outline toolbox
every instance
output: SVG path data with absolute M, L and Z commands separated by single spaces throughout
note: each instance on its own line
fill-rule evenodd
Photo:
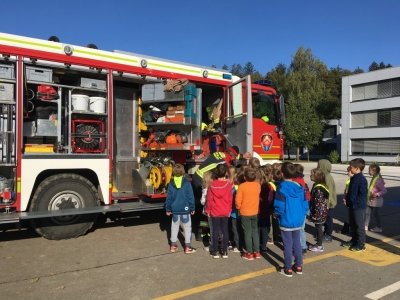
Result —
M 52 81 L 52 70 L 50 69 L 41 68 L 30 66 L 26 66 L 26 79 L 29 81 L 33 81 L 46 82 L 51 83 Z
M 97 79 L 87 78 L 82 77 L 81 79 L 80 86 L 82 87 L 89 88 L 93 89 L 106 90 L 106 81 Z
M 0 64 L 0 78 L 5 79 L 14 79 L 15 77 L 14 65 Z
M 14 101 L 15 97 L 14 96 L 14 84 L 10 83 L 4 83 L 0 82 L 0 100 L 3 101 L 10 101 L 10 102 Z
M 150 101 L 161 100 L 165 99 L 164 86 L 162 83 L 156 83 L 154 84 L 146 84 L 142 86 L 142 101 Z

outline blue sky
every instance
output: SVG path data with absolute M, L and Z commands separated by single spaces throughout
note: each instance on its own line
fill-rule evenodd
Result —
M 100 49 L 107 50 L 115 49 L 207 66 L 215 65 L 219 67 L 236 63 L 244 64 L 250 60 L 263 75 L 280 63 L 288 65 L 299 46 L 310 48 L 314 55 L 331 67 L 338 66 L 352 70 L 359 66 L 366 71 L 372 61 L 389 63 L 395 66 L 400 66 L 400 0 L 337 0 L 333 1 L 313 0 L 306 1 L 284 0 L 277 1 L 261 0 L 203 0 L 199 1 L 181 0 L 174 1 L 152 0 L 143 1 L 113 0 L 14 0 L 3 2 L 0 22 L 0 32 L 45 39 L 52 35 L 57 35 L 63 42 L 78 45 L 97 44 Z

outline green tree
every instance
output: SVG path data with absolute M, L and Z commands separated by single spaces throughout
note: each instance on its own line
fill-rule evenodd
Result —
M 244 74 L 243 67 L 239 64 L 233 64 L 231 67 L 230 72 L 234 75 L 239 76 L 237 77 L 241 77 L 245 76 L 242 74 Z
M 328 72 L 325 82 L 329 95 L 324 101 L 319 104 L 318 110 L 323 116 L 323 118 L 327 120 L 332 119 L 336 119 L 341 117 L 341 107 L 342 85 L 342 77 L 350 75 L 352 74 L 351 70 L 343 69 L 338 66 L 334 68 L 331 68 Z
M 373 61 L 369 67 L 368 69 L 369 71 L 373 71 L 383 69 L 392 67 L 392 65 L 390 64 L 386 64 L 382 61 L 378 64 L 377 62 Z
M 379 69 L 380 68 L 378 63 L 374 61 L 373 61 L 370 66 L 369 65 L 368 71 L 374 71 Z
M 254 66 L 251 62 L 247 62 L 243 68 L 243 70 L 242 68 L 243 74 L 244 76 L 249 75 L 251 75 L 255 73 L 256 71 Z
M 328 75 L 328 70 L 325 64 L 313 55 L 311 49 L 305 49 L 301 46 L 295 54 L 292 60 L 287 76 L 286 84 L 287 100 L 287 111 L 284 132 L 289 144 L 294 145 L 297 149 L 296 159 L 299 160 L 299 147 L 306 147 L 309 151 L 320 142 L 324 125 L 322 121 L 323 115 L 317 111 L 319 104 L 327 98 L 329 94 L 324 81 Z
M 358 67 L 353 71 L 353 74 L 357 74 L 364 73 L 364 70 L 362 68 Z
M 276 67 L 266 74 L 266 79 L 270 80 L 275 87 L 277 88 L 278 92 L 282 95 L 287 99 L 286 87 L 287 75 L 287 68 L 285 64 L 279 63 Z

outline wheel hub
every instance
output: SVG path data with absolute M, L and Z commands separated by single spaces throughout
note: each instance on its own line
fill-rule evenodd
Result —
M 53 197 L 49 203 L 48 208 L 49 211 L 61 210 L 66 209 L 76 209 L 84 207 L 84 202 L 81 196 L 75 192 L 71 191 L 64 191 L 64 192 L 57 194 Z M 69 223 L 74 220 L 78 216 L 66 215 L 67 216 L 54 217 L 53 220 L 60 225 Z

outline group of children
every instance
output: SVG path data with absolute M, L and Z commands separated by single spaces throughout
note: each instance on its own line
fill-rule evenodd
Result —
M 280 273 L 291 278 L 293 272 L 302 275 L 303 255 L 307 248 L 304 229 L 306 217 L 316 225 L 316 243 L 308 247 L 308 251 L 319 252 L 324 251 L 322 244 L 331 233 L 329 224 L 333 208 L 336 204 L 336 193 L 332 176 L 319 163 L 317 168 L 311 170 L 310 180 L 314 183 L 310 192 L 303 178 L 303 166 L 289 162 L 262 166 L 257 158 L 251 158 L 248 165 L 241 167 L 239 171 L 233 166 L 229 166 L 225 163 L 219 164 L 212 170 L 203 175 L 203 190 L 201 202 L 204 207 L 203 213 L 206 218 L 211 236 L 209 243 L 209 252 L 213 258 L 228 258 L 228 245 L 231 244 L 234 252 L 242 252 L 243 259 L 250 260 L 261 258 L 260 252 L 267 252 L 267 244 L 272 242 L 269 236 L 271 226 L 274 241 L 282 241 L 284 250 L 284 265 Z M 369 188 L 366 180 L 362 173 L 366 163 L 361 159 L 355 159 L 350 162 L 349 171 L 350 179 L 346 188 L 344 200 L 349 212 L 349 225 L 352 239 L 341 244 L 355 251 L 363 251 L 365 247 L 365 231 L 368 227 L 371 213 L 376 219 L 377 226 L 370 231 L 381 232 L 379 209 L 382 204 L 382 196 L 386 191 L 379 167 L 374 164 L 370 166 L 369 172 L 372 178 Z M 193 192 L 189 182 L 184 176 L 183 165 L 178 164 L 173 167 L 173 177 L 168 188 L 166 206 L 167 215 L 172 215 L 170 251 L 175 252 L 177 248 L 177 238 L 179 223 L 183 224 L 185 239 L 185 253 L 192 253 L 196 251 L 191 246 L 191 215 L 195 212 Z M 331 201 L 333 193 L 335 199 Z

